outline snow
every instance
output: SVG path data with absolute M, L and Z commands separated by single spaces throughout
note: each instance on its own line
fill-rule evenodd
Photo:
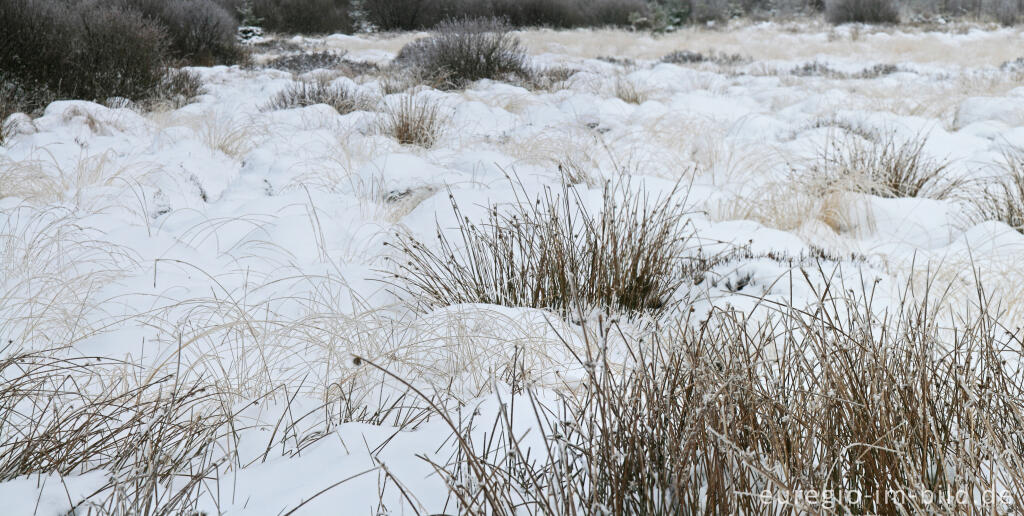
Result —
M 569 349 L 583 346 L 580 327 L 540 310 L 461 304 L 421 315 L 409 309 L 387 281 L 388 241 L 401 229 L 428 243 L 440 229 L 454 235 L 453 200 L 470 220 L 483 220 L 488 206 L 516 201 L 506 174 L 516 174 L 527 193 L 558 185 L 557 159 L 573 153 L 597 179 L 618 168 L 637 172 L 653 196 L 680 183 L 688 187 L 693 228 L 707 250 L 746 246 L 754 258 L 722 267 L 700 304 L 755 309 L 748 292 L 797 305 L 813 301 L 815 291 L 792 273 L 815 248 L 837 256 L 863 255 L 843 263 L 847 277 L 885 278 L 880 304 L 892 303 L 902 282 L 929 267 L 962 267 L 966 256 L 990 278 L 1024 255 L 1024 237 L 1001 222 L 971 220 L 961 200 L 889 199 L 854 193 L 835 200 L 840 220 L 831 224 L 793 190 L 770 196 L 770 188 L 787 185 L 788 171 L 812 160 L 837 127 L 815 125 L 830 118 L 868 129 L 892 130 L 904 137 L 927 133 L 926 155 L 951 160 L 950 176 L 989 176 L 1004 144 L 1024 144 L 1024 88 L 1012 88 L 1012 72 L 933 59 L 901 62 L 902 73 L 871 79 L 834 79 L 753 72 L 790 69 L 814 60 L 852 74 L 871 67 L 862 51 L 890 40 L 954 46 L 1016 36 L 1004 30 L 958 34 L 866 33 L 847 55 L 821 54 L 756 62 L 733 69 L 640 61 L 633 70 L 599 61 L 560 43 L 533 44 L 535 65 L 570 65 L 581 70 L 562 91 L 539 91 L 483 80 L 463 92 L 420 91 L 443 107 L 447 129 L 432 149 L 402 145 L 375 131 L 379 113 L 340 114 L 325 105 L 263 113 L 259 107 L 293 80 L 286 72 L 228 67 L 196 68 L 208 90 L 196 103 L 166 113 L 143 113 L 81 101 L 55 101 L 34 121 L 18 114 L 7 120 L 12 132 L 0 154 L 0 229 L 7 247 L 0 250 L 0 294 L 29 304 L 5 310 L 2 329 L 26 347 L 42 347 L 75 333 L 75 353 L 127 359 L 146 367 L 168 367 L 181 357 L 194 371 L 220 375 L 243 398 L 268 385 L 306 386 L 296 403 L 314 408 L 332 383 L 350 379 L 370 386 L 380 375 L 352 363 L 354 355 L 378 362 L 418 385 L 447 384 L 468 407 L 481 406 L 482 422 L 513 394 L 493 376 L 518 352 L 545 397 L 582 377 Z M 437 417 L 412 430 L 350 421 L 294 456 L 278 453 L 222 475 L 219 500 L 204 497 L 202 509 L 230 514 L 280 514 L 330 487 L 303 508 L 307 514 L 372 513 L 380 501 L 400 515 L 401 494 L 378 466 L 383 463 L 428 512 L 442 512 L 449 501 L 443 483 L 422 456 L 444 463 L 452 453 L 451 430 Z M 107 481 L 103 471 L 71 476 L 25 477 L 0 483 L 4 514 L 60 514 Z M 367 37 L 292 38 L 308 48 L 353 48 L 348 56 L 382 63 L 395 54 L 392 42 Z M 253 459 L 261 454 L 281 407 L 265 407 L 239 440 Z M 899 92 L 919 89 L 925 104 L 945 76 L 965 79 L 950 106 L 929 111 Z M 649 95 L 639 106 L 613 97 L 615 79 L 627 79 Z M 780 35 L 796 46 L 831 42 L 823 31 Z M 725 206 L 738 199 L 772 203 L 745 210 Z M 657 46 L 657 39 L 630 33 L 640 50 Z M 599 189 L 581 194 L 592 209 L 601 205 Z M 337 80 L 373 92 L 374 81 Z M 796 266 L 766 257 L 771 253 L 794 258 Z M 46 290 L 24 281 L 50 277 Z M 43 311 L 39 325 L 19 315 Z M 748 275 L 751 287 L 725 288 Z M 991 83 L 971 83 L 975 73 L 986 74 Z M 1012 314 L 1021 301 L 1006 291 Z M 760 24 L 745 31 L 780 31 Z M 179 348 L 182 333 L 196 336 Z M 393 106 L 400 93 L 383 100 Z

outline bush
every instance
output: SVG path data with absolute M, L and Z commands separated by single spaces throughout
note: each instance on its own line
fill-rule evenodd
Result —
M 300 82 L 290 86 L 273 97 L 262 109 L 267 110 L 287 109 L 322 104 L 330 105 L 341 114 L 346 114 L 354 111 L 367 109 L 373 106 L 374 100 L 350 87 L 330 84 L 327 80 L 317 80 L 313 82 Z
M 243 58 L 244 52 L 238 43 L 236 37 L 238 23 L 229 11 L 211 0 L 125 0 L 126 5 L 140 12 L 147 18 L 159 24 L 168 32 L 171 56 L 196 65 L 229 64 L 237 62 Z
M 430 308 L 467 303 L 482 303 L 518 307 L 548 308 L 568 316 L 597 309 L 630 314 L 659 311 L 671 305 L 675 292 L 686 283 L 702 281 L 710 262 L 689 251 L 686 212 L 674 193 L 655 201 L 641 189 L 625 183 L 604 185 L 604 205 L 599 214 L 588 213 L 578 190 L 565 184 L 557 194 L 548 190 L 533 200 L 519 185 L 518 202 L 505 206 L 490 206 L 486 222 L 477 224 L 464 217 L 452 197 L 452 206 L 458 220 L 459 238 L 451 239 L 439 230 L 437 246 L 429 247 L 407 235 L 399 234 L 397 244 L 402 256 L 395 261 L 398 286 Z
M 395 60 L 397 64 L 415 69 L 421 77 L 444 88 L 460 88 L 479 79 L 528 74 L 525 52 L 519 40 L 511 34 L 508 24 L 496 19 L 479 18 L 445 21 L 438 25 L 434 35 L 411 42 L 402 48 Z
M 164 30 L 154 22 L 145 18 L 136 11 L 96 1 L 70 3 L 41 0 L 0 0 L 0 67 L 28 88 L 43 87 L 60 97 L 99 100 L 111 97 L 143 98 L 158 84 L 163 76 L 167 42 Z
M 831 24 L 852 23 L 893 24 L 900 22 L 899 8 L 895 0 L 827 0 L 825 7 L 825 17 Z
M 253 0 L 251 4 L 253 15 L 262 20 L 262 27 L 272 31 L 312 34 L 325 33 L 353 33 L 353 23 L 350 13 L 349 0 Z
M 168 70 L 154 91 L 150 103 L 164 103 L 176 109 L 188 104 L 203 93 L 203 84 L 198 74 L 185 70 Z
M 365 20 L 380 30 L 415 30 L 431 27 L 449 18 L 492 16 L 504 18 L 514 27 L 545 26 L 564 28 L 605 25 L 628 26 L 633 13 L 648 11 L 646 0 L 411 0 L 364 0 L 360 6 Z

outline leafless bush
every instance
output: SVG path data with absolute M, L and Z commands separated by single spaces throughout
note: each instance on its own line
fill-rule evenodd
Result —
M 319 69 L 331 69 L 338 65 L 342 62 L 342 56 L 338 54 L 330 52 L 314 52 L 310 53 L 303 53 L 279 57 L 267 63 L 267 67 L 282 70 L 289 71 L 293 73 L 304 73 Z
M 310 34 L 331 33 L 350 33 L 354 30 L 349 0 L 252 0 L 253 14 L 263 20 L 263 27 L 273 31 Z
M 634 13 L 646 11 L 648 7 L 645 0 L 413 0 L 362 0 L 360 9 L 368 22 L 380 30 L 413 30 L 431 27 L 449 18 L 463 17 L 495 16 L 505 19 L 514 27 L 534 27 L 541 26 L 567 28 L 589 26 L 627 26 Z
M 34 0 L 1 0 L 0 9 L 0 68 L 30 88 L 41 85 L 58 96 L 102 101 L 109 97 L 144 98 L 160 81 L 164 72 L 164 59 L 167 47 L 164 29 L 135 11 L 113 4 L 104 3 L 93 0 L 71 3 Z
M 214 64 L 231 64 L 244 60 L 244 51 L 236 39 L 237 20 L 227 10 L 213 0 L 123 0 L 125 4 L 161 26 L 168 35 L 169 49 L 172 56 L 187 63 L 206 66 Z
M 939 199 L 947 198 L 960 186 L 961 181 L 944 177 L 951 162 L 929 158 L 923 151 L 927 138 L 921 134 L 900 143 L 893 132 L 879 137 L 880 141 L 871 141 L 856 137 L 831 140 L 821 156 L 820 169 L 823 173 L 828 187 L 862 192 L 884 197 L 925 197 Z
M 487 220 L 478 224 L 464 217 L 452 197 L 452 206 L 459 221 L 458 238 L 450 238 L 439 227 L 436 245 L 430 246 L 400 232 L 394 245 L 403 253 L 395 261 L 395 285 L 429 307 L 468 303 L 484 303 L 520 307 L 548 308 L 565 313 L 598 308 L 618 312 L 633 313 L 657 311 L 673 304 L 674 296 L 682 285 L 701 281 L 710 262 L 690 248 L 686 212 L 675 191 L 661 199 L 652 200 L 648 194 L 624 181 L 604 186 L 604 205 L 600 213 L 589 214 L 577 189 L 564 185 L 559 193 L 548 190 L 533 200 L 519 185 L 518 202 L 510 206 L 489 206 Z
M 394 138 L 403 145 L 416 145 L 427 148 L 432 146 L 443 133 L 447 119 L 442 113 L 438 104 L 427 96 L 405 96 L 396 105 L 388 106 L 384 111 L 383 116 L 378 127 L 379 131 Z
M 319 104 L 325 104 L 331 106 L 341 114 L 347 114 L 355 111 L 370 109 L 375 105 L 375 100 L 351 87 L 340 85 L 334 85 L 324 79 L 318 79 L 314 81 L 303 81 L 295 83 L 277 94 L 262 108 L 266 110 L 275 110 L 309 106 Z
M 432 463 L 447 482 L 461 514 L 753 514 L 955 514 L 1010 511 L 1024 503 L 1024 439 L 1018 430 L 1024 422 L 1024 377 L 1021 364 L 1020 332 L 1001 327 L 983 303 L 977 316 L 947 330 L 933 305 L 911 301 L 885 315 L 871 309 L 869 297 L 856 299 L 840 285 L 827 282 L 817 294 L 820 301 L 805 311 L 780 305 L 773 316 L 755 321 L 733 311 L 717 311 L 701 322 L 684 318 L 643 341 L 627 338 L 627 364 L 615 363 L 607 351 L 620 330 L 588 333 L 588 354 L 578 358 L 588 373 L 581 386 L 551 402 L 542 402 L 528 386 L 517 399 L 503 399 L 494 420 L 450 420 L 458 451 L 449 463 Z M 484 429 L 486 440 L 473 439 Z
M 893 0 L 825 0 L 825 17 L 832 24 L 851 23 L 893 24 L 900 22 L 899 4 Z
M 432 36 L 412 42 L 402 48 L 395 60 L 397 65 L 415 69 L 421 77 L 449 88 L 461 88 L 469 83 L 480 79 L 522 75 L 528 73 L 525 52 L 518 38 L 511 34 L 509 25 L 497 19 L 478 18 L 446 21 L 437 26 Z

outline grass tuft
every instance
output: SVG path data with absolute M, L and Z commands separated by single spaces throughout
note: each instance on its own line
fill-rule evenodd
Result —
M 440 307 L 465 303 L 483 303 L 517 307 L 547 308 L 564 313 L 596 309 L 627 313 L 656 312 L 671 306 L 675 295 L 683 285 L 700 282 L 711 263 L 692 252 L 686 211 L 675 190 L 661 199 L 652 199 L 649 193 L 624 181 L 604 184 L 602 209 L 595 214 L 587 210 L 581 191 L 564 184 L 558 193 L 548 189 L 533 199 L 519 182 L 516 204 L 489 207 L 486 221 L 478 224 L 464 216 L 452 196 L 452 207 L 459 221 L 458 237 L 450 237 L 439 228 L 436 245 L 429 246 L 408 235 L 399 232 L 396 244 L 402 255 L 395 260 L 395 284 L 428 307 Z
M 924 197 L 936 199 L 944 199 L 950 197 L 960 185 L 960 181 L 944 177 L 950 165 L 949 161 L 937 160 L 927 156 L 923 150 L 927 140 L 925 135 L 920 134 L 901 142 L 893 132 L 875 137 L 879 141 L 871 141 L 856 137 L 830 141 L 821 157 L 820 170 L 825 176 L 826 188 L 830 190 L 841 189 L 885 197 Z
M 415 145 L 426 148 L 433 146 L 444 131 L 447 117 L 443 115 L 437 101 L 425 96 L 403 96 L 397 105 L 389 106 L 383 112 L 378 128 L 380 132 L 394 138 L 403 145 Z

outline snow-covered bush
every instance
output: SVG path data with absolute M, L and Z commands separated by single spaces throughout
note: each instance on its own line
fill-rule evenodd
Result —
M 548 190 L 533 198 L 513 180 L 519 202 L 509 206 L 490 206 L 486 221 L 479 224 L 464 217 L 453 197 L 452 206 L 459 223 L 459 238 L 452 238 L 439 229 L 436 245 L 428 245 L 400 232 L 396 244 L 403 255 L 395 260 L 395 283 L 430 308 L 467 303 L 482 303 L 518 307 L 547 308 L 569 315 L 594 309 L 631 314 L 658 311 L 672 305 L 675 292 L 685 284 L 701 282 L 712 261 L 689 249 L 690 236 L 685 210 L 675 191 L 660 199 L 653 199 L 643 188 L 631 187 L 627 181 L 603 186 L 603 208 L 597 213 L 590 213 L 580 191 L 565 184 L 559 192 Z
M 238 24 L 233 15 L 226 9 L 212 0 L 125 0 L 126 4 L 142 13 L 145 17 L 158 23 L 166 30 L 169 38 L 169 49 L 172 56 L 190 63 L 203 65 L 218 64 L 231 64 L 243 59 L 244 53 L 236 40 L 236 29 Z
M 528 74 L 525 51 L 518 38 L 511 34 L 509 25 L 503 21 L 491 18 L 477 18 L 475 19 L 449 20 L 438 25 L 432 36 L 411 42 L 402 48 L 395 60 L 397 65 L 411 68 L 417 71 L 420 77 L 442 88 L 461 88 L 474 81 L 487 78 L 498 78 Z
M 876 24 L 899 23 L 900 19 L 899 5 L 893 0 L 827 0 L 825 4 L 825 14 L 828 21 L 833 24 L 850 23 L 872 23 Z

